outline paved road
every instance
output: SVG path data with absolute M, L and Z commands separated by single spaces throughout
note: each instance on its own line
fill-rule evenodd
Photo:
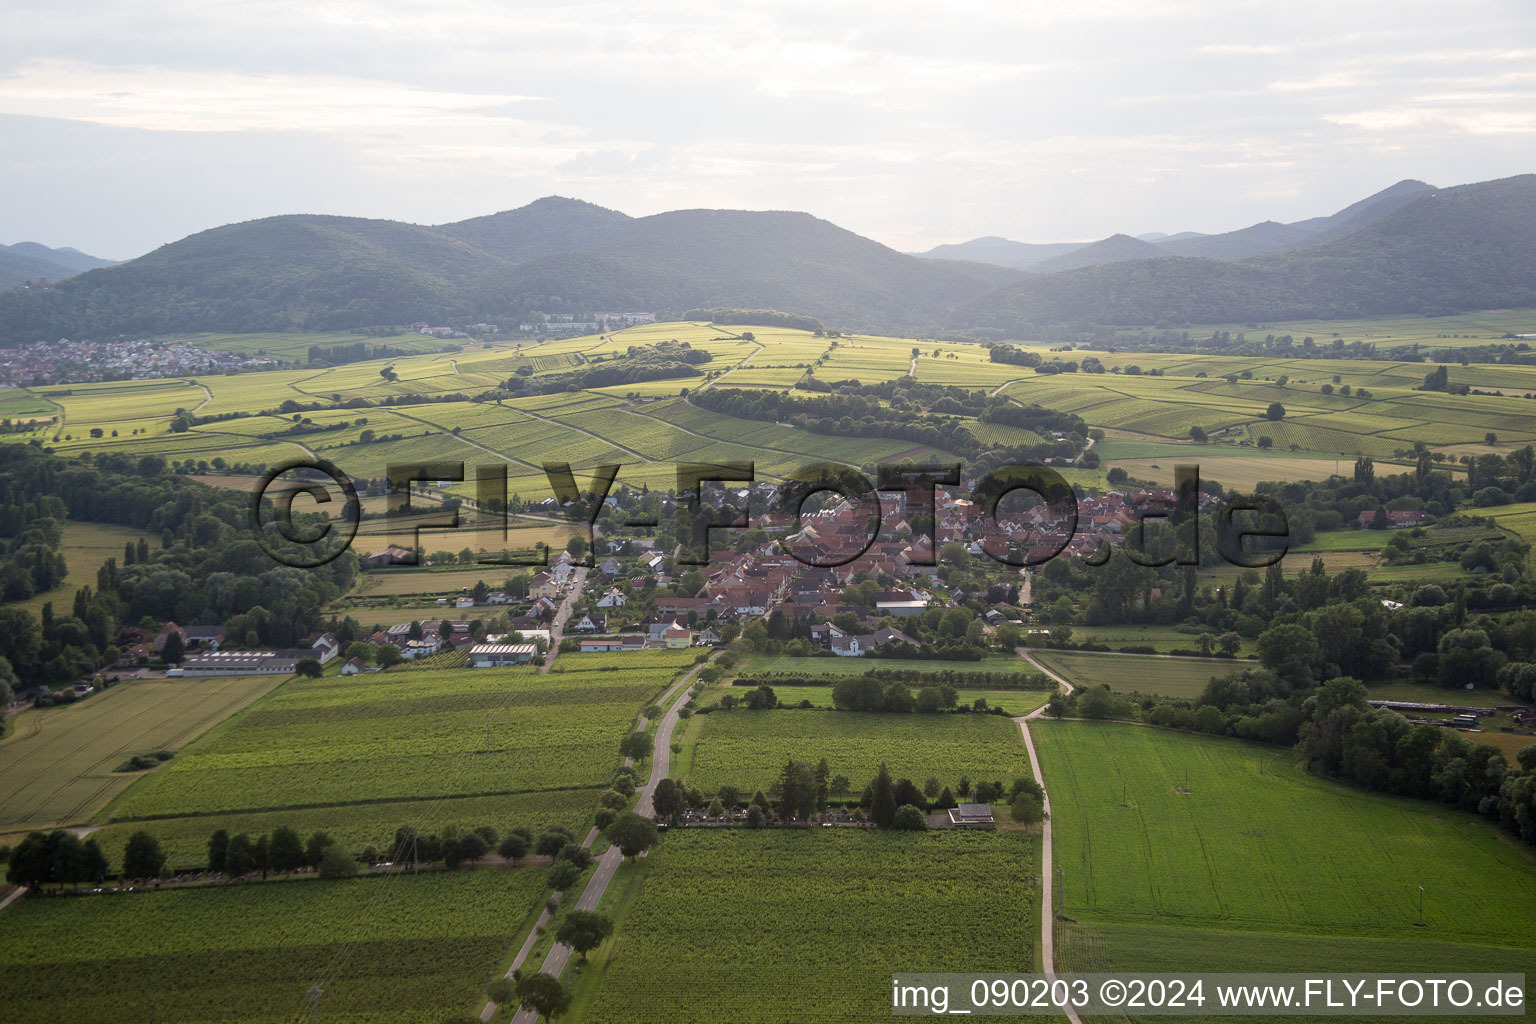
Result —
M 551 623 L 550 632 L 550 642 L 541 671 L 549 672 L 555 660 L 563 635 L 563 627 L 571 615 L 575 604 L 579 598 L 585 583 L 589 571 L 587 567 L 578 567 L 573 570 L 571 583 Z
M 1053 863 L 1053 846 L 1051 804 L 1043 774 L 1028 726 L 1028 720 L 1042 715 L 1047 710 L 1045 705 L 1028 714 L 1014 719 L 1019 726 L 1025 743 L 1032 771 L 1044 794 L 1043 801 L 1041 876 L 1041 959 L 1043 972 L 1050 979 L 1055 979 Z M 1073 689 L 1073 684 L 1037 663 L 1025 648 L 1018 648 L 1019 655 L 1038 669 L 1057 681 L 1070 694 Z M 1082 1024 L 1074 1009 L 1067 1008 L 1065 1012 L 1072 1024 Z
M 1221 665 L 1230 663 L 1239 664 L 1249 659 L 1241 658 L 1221 658 L 1214 656 L 1155 653 L 1150 654 L 1119 651 L 1082 651 L 1066 648 L 1058 652 L 1064 654 L 1078 654 L 1094 656 L 1137 658 L 1152 658 L 1172 660 L 1186 660 Z
M 0 900 L 0 910 L 3 910 L 12 903 L 19 899 L 28 891 L 26 887 L 22 886 L 18 886 L 2 900 Z
M 653 793 L 660 780 L 669 776 L 671 739 L 678 720 L 678 712 L 688 698 L 687 692 L 703 665 L 692 668 L 662 696 L 658 703 L 667 707 L 655 734 L 650 776 L 638 792 L 637 813 L 649 816 L 653 811 Z M 596 868 L 576 903 L 576 909 L 591 910 L 596 908 L 622 860 L 622 855 L 616 847 L 611 847 L 598 859 Z M 572 951 L 568 946 L 556 943 L 538 970 L 556 977 L 562 976 Z M 538 929 L 548 925 L 550 916 L 546 909 L 541 915 L 534 930 L 525 941 L 507 974 L 522 967 L 533 947 Z M 532 1011 L 519 1009 L 512 1024 L 534 1024 L 536 1016 Z M 487 1002 L 480 1015 L 482 1021 L 490 1021 L 497 1009 L 497 1004 Z M 598 835 L 594 827 L 587 836 L 583 845 L 590 847 Z M 643 729 L 649 724 L 642 717 L 639 727 Z

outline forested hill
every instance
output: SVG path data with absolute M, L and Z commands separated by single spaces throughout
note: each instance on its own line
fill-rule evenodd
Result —
M 153 332 L 281 330 L 291 326 L 332 329 L 427 320 L 516 319 L 529 313 L 610 310 L 674 311 L 709 306 L 786 309 L 847 328 L 913 332 L 942 322 L 960 306 L 1022 276 L 1015 270 L 980 264 L 929 261 L 904 254 L 802 213 L 692 210 L 635 218 L 578 201 L 552 198 L 492 216 L 432 228 L 382 220 L 303 215 L 269 218 L 201 232 L 122 265 L 95 271 L 48 288 L 0 295 L 0 341 L 8 343 Z
M 1030 278 L 978 300 L 952 318 L 954 328 L 989 329 L 1008 336 L 1027 337 L 1039 327 L 1058 324 L 1177 325 L 1303 318 L 1338 318 L 1391 313 L 1441 314 L 1478 309 L 1536 305 L 1536 174 L 1428 192 L 1368 225 L 1336 238 L 1279 255 L 1232 261 L 1169 257 L 1100 265 Z
M 775 309 L 819 319 L 826 327 L 920 336 L 940 330 L 1024 339 L 1054 325 L 1188 325 L 1313 317 L 1336 318 L 1536 305 L 1536 174 L 1439 190 L 1406 181 L 1326 218 L 1156 244 L 1122 235 L 1044 260 L 1026 271 L 989 264 L 909 256 L 805 213 L 686 209 L 637 218 L 576 200 L 549 197 L 515 210 L 434 227 L 383 220 L 303 215 L 270 218 L 207 230 L 123 264 L 88 271 L 55 284 L 0 294 L 0 344 L 177 332 L 347 328 L 414 322 L 518 321 L 532 313 L 639 311 L 676 314 L 695 308 Z M 1285 242 L 1299 231 L 1314 240 L 1305 246 L 1238 259 L 1163 255 L 1169 252 L 1239 253 Z
M 57 281 L 88 270 L 112 265 L 112 261 L 98 258 L 71 248 L 53 248 L 34 242 L 23 242 L 12 245 L 0 245 L 0 290 L 7 290 L 38 279 Z

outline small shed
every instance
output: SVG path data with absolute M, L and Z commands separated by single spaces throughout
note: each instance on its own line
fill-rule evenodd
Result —
M 995 822 L 990 805 L 982 803 L 964 803 L 949 810 L 950 823 L 956 827 L 990 829 L 995 827 Z

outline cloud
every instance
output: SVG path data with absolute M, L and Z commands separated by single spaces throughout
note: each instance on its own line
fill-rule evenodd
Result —
M 724 5 L 668 0 L 491 0 L 193 3 L 188 0 L 68 0 L 70 17 L 59 17 L 55 0 L 12 0 L 0 49 L 0 117 L 27 123 L 25 151 L 12 143 L 0 185 L 26 188 L 28 230 L 47 241 L 120 254 L 164 241 L 168 232 L 296 209 L 437 222 L 492 211 L 561 191 L 640 215 L 678 206 L 804 209 L 905 249 L 993 233 L 1033 240 L 1097 237 L 1124 230 L 1224 230 L 1266 218 L 1295 219 L 1337 209 L 1404 176 L 1450 184 L 1531 170 L 1528 145 L 1536 99 L 1535 17 L 1524 0 L 1465 0 L 1453 15 L 1437 0 L 1146 3 L 1142 0 L 975 0 L 956 6 L 905 0 Z

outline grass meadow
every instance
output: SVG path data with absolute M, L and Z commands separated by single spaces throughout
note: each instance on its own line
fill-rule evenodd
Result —
M 1116 692 L 1137 692 L 1159 696 L 1189 698 L 1198 697 L 1211 679 L 1245 666 L 1241 660 L 1218 659 L 1172 658 L 1062 651 L 1037 651 L 1030 652 L 1038 661 L 1070 681 L 1075 687 L 1086 688 L 1107 685 Z
M 1410 962 L 1434 969 L 1523 970 L 1536 963 L 1536 870 L 1532 855 L 1479 820 L 1436 804 L 1378 796 L 1309 776 L 1294 764 L 1289 750 L 1132 725 L 1042 721 L 1032 728 L 1053 805 L 1058 911 L 1064 918 L 1063 956 L 1067 970 L 1198 970 L 1405 969 Z M 1417 927 L 1420 885 L 1425 887 L 1424 928 Z M 1336 961 L 1328 951 L 1349 951 Z

